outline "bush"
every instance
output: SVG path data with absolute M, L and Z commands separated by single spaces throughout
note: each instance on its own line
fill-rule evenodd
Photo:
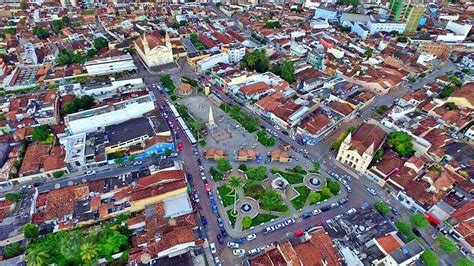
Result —
M 441 91 L 440 95 L 442 98 L 446 98 L 450 96 L 450 95 L 454 93 L 455 89 L 453 87 L 449 86 L 445 86 Z
M 308 195 L 309 200 L 309 204 L 312 205 L 317 203 L 321 201 L 321 194 L 317 192 L 310 192 L 309 197 Z
M 276 192 L 272 190 L 265 190 L 264 194 L 260 200 L 260 205 L 262 209 L 271 211 L 284 212 L 288 210 L 288 208 L 284 202 L 281 196 Z
M 457 260 L 456 259 L 455 265 L 458 266 L 474 266 L 474 262 L 468 258 L 462 258 Z
M 245 172 L 245 170 L 246 172 L 248 168 L 247 168 L 246 164 L 240 164 L 238 168 L 240 170 Z
M 60 178 L 64 176 L 65 172 L 62 170 L 54 172 L 53 171 L 53 176 L 56 178 Z
M 252 225 L 252 219 L 248 216 L 244 216 L 242 220 L 242 227 L 243 229 L 247 229 L 251 227 Z
M 329 199 L 331 196 L 331 190 L 327 187 L 324 188 L 320 191 L 322 192 L 320 192 L 323 199 L 323 200 L 325 199 Z
M 46 125 L 39 125 L 41 126 L 34 127 L 32 134 L 32 138 L 37 141 L 46 141 L 50 135 L 51 133 L 51 132 L 50 128 Z
M 427 266 L 437 266 L 438 264 L 438 256 L 430 249 L 426 249 L 423 253 L 421 257 L 424 265 Z
M 412 215 L 410 219 L 413 225 L 416 227 L 423 229 L 429 226 L 429 222 L 423 214 L 419 213 L 416 213 Z
M 232 167 L 228 160 L 223 158 L 217 160 L 217 169 L 221 172 L 226 172 L 231 170 L 232 168 Z
M 381 105 L 379 106 L 375 109 L 376 113 L 380 114 L 381 116 L 388 108 L 388 106 L 386 105 Z
M 16 203 L 20 202 L 23 198 L 23 194 L 21 193 L 9 193 L 5 194 L 5 199 L 10 202 L 15 203 Z
M 300 186 L 302 187 L 296 187 L 295 189 L 300 195 L 295 198 L 291 200 L 291 202 L 296 210 L 299 210 L 303 208 L 309 195 L 311 191 L 310 189 L 305 186 Z
M 267 178 L 267 171 L 266 167 L 262 166 L 257 166 L 259 167 L 247 167 L 247 171 L 245 171 L 245 173 L 248 179 L 258 181 L 262 181 Z
M 22 252 L 22 248 L 20 244 L 21 243 L 16 242 L 4 248 L 4 256 L 7 258 L 12 258 L 17 256 L 21 254 Z
M 340 191 L 340 184 L 336 181 L 330 178 L 327 178 L 327 186 L 333 195 L 338 195 Z
M 257 137 L 257 139 L 263 146 L 270 147 L 274 146 L 276 143 L 276 139 L 273 137 L 268 135 L 265 131 L 261 130 L 256 133 Z
M 391 213 L 391 209 L 390 208 L 385 202 L 380 201 L 374 204 L 375 209 L 381 214 L 384 215 L 389 215 Z
M 453 241 L 443 235 L 439 235 L 438 238 L 438 244 L 440 249 L 445 253 L 449 255 L 456 253 L 458 250 L 457 246 L 456 245 Z
M 24 237 L 29 240 L 32 240 L 37 239 L 40 233 L 39 228 L 36 224 L 28 223 L 24 225 L 23 229 Z

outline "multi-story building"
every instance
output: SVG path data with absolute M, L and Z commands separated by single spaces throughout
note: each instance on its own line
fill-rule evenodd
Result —
M 137 39 L 134 43 L 135 48 L 141 60 L 145 63 L 148 68 L 169 64 L 174 62 L 172 49 L 171 42 L 168 35 L 166 34 L 165 40 L 164 44 L 158 36 L 152 35 L 145 35 L 141 38 Z
M 155 109 L 154 98 L 150 93 L 146 95 L 123 101 L 116 103 L 91 109 L 68 115 L 64 119 L 69 132 L 70 134 L 86 133 L 103 130 L 107 126 L 121 123 L 131 119 L 140 117 L 144 114 Z
M 364 123 L 353 133 L 349 133 L 342 143 L 336 157 L 338 161 L 353 168 L 357 171 L 362 173 L 366 170 L 373 158 L 377 150 L 380 148 L 384 141 L 386 134 L 381 128 L 376 125 Z
M 418 0 L 391 0 L 389 8 L 390 10 L 390 15 L 392 19 L 396 22 L 406 22 L 405 32 L 415 32 L 419 24 L 420 20 L 423 15 L 425 10 L 425 6 L 423 5 L 422 1 Z

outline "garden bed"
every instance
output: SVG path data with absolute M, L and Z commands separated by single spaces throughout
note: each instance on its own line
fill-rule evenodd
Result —
M 251 226 L 257 226 L 263 223 L 265 223 L 273 219 L 279 217 L 274 215 L 268 214 L 258 214 L 257 216 L 252 219 L 252 223 Z
M 291 200 L 291 202 L 296 210 L 299 210 L 303 208 L 307 200 L 308 196 L 311 191 L 308 187 L 304 186 L 300 186 L 302 187 L 298 187 L 294 188 L 300 195 L 295 198 Z
M 232 214 L 233 210 L 231 209 L 232 210 L 228 210 L 227 213 L 228 219 L 231 224 L 232 228 L 236 225 L 235 224 L 237 216 L 233 216 Z
M 287 180 L 289 184 L 298 184 L 303 183 L 304 177 L 305 176 L 295 173 L 285 172 L 281 171 L 277 170 L 279 171 L 275 171 L 274 174 L 278 174 L 280 175 Z
M 262 186 L 258 184 L 246 183 L 243 187 L 243 189 L 245 196 L 253 198 L 257 200 L 259 200 L 262 196 L 264 194 L 265 190 Z
M 217 189 L 222 200 L 224 208 L 233 204 L 234 204 L 235 200 L 239 199 L 237 194 L 237 199 L 234 198 L 234 194 L 232 189 L 227 186 L 223 185 L 217 188 Z

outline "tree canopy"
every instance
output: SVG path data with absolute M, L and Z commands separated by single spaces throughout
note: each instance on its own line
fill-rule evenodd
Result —
M 347 6 L 351 5 L 354 6 L 358 6 L 359 4 L 359 0 L 340 0 L 340 3 Z
M 281 65 L 276 65 L 272 66 L 271 71 L 272 72 L 288 82 L 288 83 L 292 84 L 295 80 L 295 73 L 294 64 L 292 61 L 286 60 L 284 61 L 283 61 Z
M 335 195 L 339 194 L 340 190 L 340 184 L 336 181 L 330 178 L 328 178 L 327 181 L 327 188 L 329 188 L 330 192 L 334 195 Z
M 39 228 L 36 224 L 28 223 L 24 225 L 23 229 L 24 237 L 27 239 L 32 240 L 38 238 L 38 237 L 40 233 Z
M 77 98 L 70 102 L 65 104 L 62 109 L 63 114 L 68 114 L 75 113 L 81 110 L 87 110 L 91 108 L 94 102 L 94 98 L 92 96 L 86 95 L 85 96 Z
M 283 200 L 281 196 L 276 192 L 272 190 L 265 190 L 264 194 L 260 200 L 260 204 L 262 208 L 263 209 L 273 211 L 286 211 L 288 207 L 285 205 Z
M 410 219 L 413 225 L 417 227 L 422 229 L 427 227 L 429 226 L 429 222 L 423 214 L 419 213 L 416 213 L 412 215 Z
M 227 159 L 223 158 L 217 160 L 217 166 L 216 166 L 218 170 L 222 172 L 226 172 L 232 169 L 232 167 L 230 163 Z
M 32 133 L 32 138 L 37 141 L 46 141 L 47 139 L 51 134 L 51 130 L 50 130 L 49 126 L 45 125 L 39 125 L 41 126 L 34 127 L 34 129 Z
M 264 28 L 271 29 L 281 28 L 281 23 L 278 21 L 269 21 L 265 23 Z
M 35 26 L 32 31 L 34 35 L 41 39 L 45 39 L 49 37 L 49 34 L 46 30 L 40 26 Z
M 437 266 L 439 262 L 438 261 L 438 257 L 434 251 L 430 249 L 426 249 L 423 253 L 421 257 L 422 260 L 424 265 L 427 266 Z
M 380 201 L 374 204 L 375 209 L 381 214 L 384 215 L 389 215 L 391 213 L 391 209 L 390 208 L 385 202 Z
M 8 193 L 6 194 L 5 195 L 5 199 L 10 202 L 15 203 L 20 202 L 23 198 L 23 194 L 19 193 Z
M 99 51 L 100 50 L 104 48 L 108 48 L 108 40 L 106 38 L 102 37 L 97 37 L 99 38 L 94 39 L 94 48 Z
M 242 219 L 242 227 L 243 229 L 247 229 L 251 227 L 252 223 L 252 219 L 248 216 L 244 216 Z
M 412 138 L 408 133 L 400 131 L 396 131 L 390 133 L 387 139 L 387 144 L 396 152 L 401 156 L 410 156 L 414 154 L 415 150 L 413 149 Z
M 81 64 L 85 62 L 86 58 L 87 57 L 83 56 L 79 53 L 68 49 L 63 49 L 58 55 L 56 59 L 56 63 L 59 65 L 79 64 Z
M 450 96 L 453 92 L 454 94 L 455 89 L 451 86 L 445 86 L 441 91 L 440 95 L 442 98 L 446 98 Z
M 57 34 L 59 34 L 61 31 L 64 25 L 63 21 L 61 20 L 53 20 L 50 25 L 52 30 Z
M 254 180 L 256 181 L 260 181 L 264 180 L 267 176 L 267 171 L 266 167 L 262 166 L 257 166 L 259 167 L 247 167 L 247 169 L 245 172 L 246 175 L 248 179 Z
M 466 257 L 462 258 L 461 258 L 457 260 L 456 259 L 455 265 L 458 266 L 474 266 L 474 262 L 470 259 Z
M 268 71 L 269 67 L 269 60 L 267 56 L 266 52 L 264 49 L 258 50 L 260 49 L 256 49 L 250 53 L 246 53 L 243 58 L 240 62 L 240 68 L 243 69 L 254 70 L 260 73 L 262 73 Z
M 459 250 L 458 249 L 455 243 L 444 235 L 439 235 L 438 238 L 438 244 L 440 249 L 445 253 L 450 255 L 455 253 Z

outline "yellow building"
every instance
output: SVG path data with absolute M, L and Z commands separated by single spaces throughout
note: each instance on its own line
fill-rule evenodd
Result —
M 474 109 L 474 82 L 472 82 L 464 85 L 453 93 L 448 99 L 447 102 L 453 102 L 458 106 L 463 108 L 467 108 Z

